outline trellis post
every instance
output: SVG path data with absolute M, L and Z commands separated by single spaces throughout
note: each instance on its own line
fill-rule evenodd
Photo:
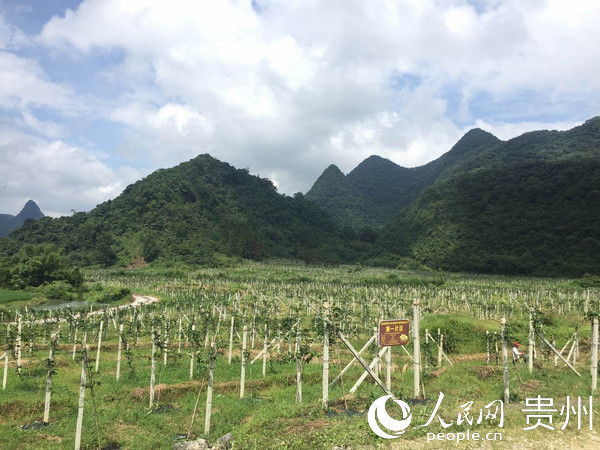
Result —
M 505 317 L 501 317 L 501 329 L 502 349 L 503 371 L 503 381 L 504 389 L 503 393 L 504 403 L 508 405 L 510 396 L 509 387 L 508 348 L 507 344 L 506 329 L 506 321 Z
M 419 305 L 416 301 L 413 305 L 413 343 L 414 349 L 413 353 L 414 383 L 414 391 L 413 389 L 414 398 L 420 398 L 420 375 L 421 357 L 420 346 L 419 323 Z

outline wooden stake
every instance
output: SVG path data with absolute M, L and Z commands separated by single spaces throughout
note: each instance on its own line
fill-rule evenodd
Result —
M 431 341 L 435 344 L 438 349 L 438 358 L 442 358 L 441 357 L 445 358 L 448 363 L 452 366 L 453 364 L 443 350 L 442 346 L 443 344 L 443 335 L 440 335 L 440 345 L 438 345 L 434 338 L 429 334 L 428 334 Z
M 181 352 L 181 345 L 182 327 L 182 319 L 180 316 L 178 323 L 178 354 L 182 353 Z
M 211 353 L 209 357 L 209 371 L 207 393 L 206 404 L 205 421 L 205 425 L 204 432 L 207 436 L 210 432 L 210 428 L 212 407 L 212 401 L 213 387 L 214 375 L 215 361 L 216 355 L 215 344 L 213 341 L 211 348 Z
M 189 380 L 193 379 L 194 369 L 194 358 L 195 354 L 194 349 L 194 344 L 190 342 L 190 359 L 189 376 Z M 195 324 L 192 324 L 192 325 L 191 329 L 193 333 L 195 330 Z
M 375 356 L 372 361 L 369 365 L 369 369 L 373 370 L 373 377 L 376 381 L 379 379 L 377 375 L 373 369 L 377 366 L 381 358 L 387 351 L 387 347 L 383 347 Z M 357 381 L 350 390 L 349 393 L 354 393 L 366 378 L 370 374 L 366 369 L 361 375 Z M 386 389 L 390 390 L 389 389 L 386 385 Z
M 379 350 L 378 343 L 376 342 L 373 347 L 373 357 L 378 360 L 378 363 L 373 367 L 373 371 L 378 378 L 380 377 L 379 364 L 379 360 L 378 356 Z M 373 327 L 373 333 L 377 335 L 378 331 L 377 327 Z
M 428 362 L 430 353 L 429 350 L 429 333 L 427 327 L 425 330 L 425 336 L 426 348 L 428 348 L 428 352 L 425 359 L 424 364 L 425 373 L 429 372 L 428 371 Z
M 4 357 L 4 368 L 3 379 L 2 390 L 5 391 L 7 382 L 8 368 L 8 351 L 6 351 Z
M 575 340 L 573 340 L 573 341 L 570 348 L 568 355 L 566 359 L 566 361 L 570 361 L 572 356 L 573 354 L 574 356 L 575 346 Z M 575 362 L 573 358 L 573 363 Z
M 22 321 L 21 316 L 20 313 L 18 317 L 17 328 L 16 344 L 17 364 L 17 373 L 20 378 L 21 374 L 21 343 Z
M 296 404 L 302 404 L 302 363 L 300 355 L 301 343 L 301 337 L 299 329 L 296 334 L 296 342 L 295 346 L 296 360 Z
M 240 398 L 244 398 L 245 384 L 246 359 L 247 332 L 247 326 L 245 325 L 243 326 L 242 341 L 242 345 L 241 366 L 240 389 Z
M 99 367 L 99 362 L 101 349 L 102 337 L 103 323 L 104 323 L 101 319 L 100 323 L 98 335 L 97 353 L 96 357 L 95 366 L 95 371 L 97 374 Z
M 438 338 L 439 342 L 438 349 L 438 359 L 437 363 L 438 367 L 442 367 L 443 347 L 443 334 L 441 334 L 439 327 L 438 329 Z M 487 351 L 487 361 L 489 365 L 489 346 L 488 344 Z M 486 337 L 486 344 L 488 343 L 487 340 L 487 334 Z
M 420 398 L 420 370 L 421 362 L 420 347 L 419 324 L 419 305 L 416 301 L 413 305 L 413 343 L 414 347 L 413 356 L 414 364 L 413 362 L 414 374 L 414 388 L 413 392 L 414 398 Z
M 330 388 L 334 386 L 341 378 L 352 366 L 357 360 L 356 358 L 353 358 L 342 370 L 339 374 L 330 384 Z M 357 353 L 360 355 L 368 348 L 375 339 L 377 339 L 377 335 L 373 335 Z
M 575 367 L 579 353 L 579 346 L 578 331 L 575 332 L 575 337 L 574 348 L 575 348 L 573 356 L 573 364 Z
M 116 380 L 119 381 L 120 375 L 121 358 L 122 350 L 122 339 L 123 327 L 123 323 L 119 323 L 118 340 L 118 348 L 117 359 L 116 376 Z
M 529 336 L 528 359 L 528 368 L 530 375 L 533 371 L 534 348 L 534 330 L 533 313 L 530 309 L 529 316 Z
M 509 400 L 510 396 L 509 387 L 508 349 L 505 326 L 506 328 L 506 321 L 505 317 L 501 317 L 501 331 L 502 347 L 503 369 L 503 381 L 504 387 L 503 398 L 505 404 L 509 404 Z
M 164 326 L 163 327 L 164 335 L 164 339 L 163 344 L 164 342 L 163 357 L 163 366 L 166 367 L 167 365 L 168 357 L 169 331 L 168 322 L 165 322 Z
M 387 347 L 386 358 L 386 385 L 387 389 L 391 391 L 391 374 L 392 370 L 391 355 L 391 348 L 393 347 L 389 346 L 391 347 Z
M 597 316 L 594 316 L 592 320 L 592 334 L 591 357 L 591 373 L 592 379 L 591 386 L 592 394 L 596 391 L 597 387 L 598 363 L 598 354 L 599 332 L 599 321 Z
M 149 395 L 149 408 L 152 409 L 154 404 L 155 390 L 155 382 L 156 360 L 156 346 L 155 341 L 156 337 L 154 328 L 153 326 L 151 335 L 152 337 L 152 343 L 151 366 L 150 388 Z
M 324 319 L 323 324 L 324 328 L 323 347 L 323 362 L 322 385 L 322 404 L 324 409 L 327 410 L 328 405 L 329 387 L 329 332 L 330 334 L 328 319 L 328 310 L 329 306 L 327 302 L 323 303 L 324 315 Z
M 234 315 L 232 312 L 231 317 L 231 321 L 229 339 L 229 345 L 228 360 L 228 364 L 231 365 L 232 359 L 233 344 L 234 324 Z
M 551 350 L 571 369 L 576 375 L 581 376 L 577 371 L 558 351 L 539 331 L 537 333 L 538 335 L 546 345 L 548 345 Z
M 52 377 L 54 369 L 54 355 L 55 349 L 57 342 L 57 334 L 52 334 L 51 338 L 49 354 L 48 365 L 48 369 L 46 383 L 45 403 L 44 408 L 44 412 L 43 423 L 49 423 L 50 402 L 51 398 L 51 393 Z
M 489 331 L 486 330 L 486 363 L 489 364 L 490 364 L 491 360 L 490 355 L 490 346 L 489 335 Z
M 72 356 L 72 360 L 75 360 L 76 352 L 77 340 L 77 336 L 78 328 L 76 325 L 73 342 Z
M 81 440 L 83 417 L 84 406 L 85 390 L 86 386 L 87 364 L 87 346 L 86 342 L 87 332 L 85 332 L 82 342 L 82 367 L 80 383 L 80 389 L 78 405 L 78 412 L 76 428 L 75 444 L 74 446 L 75 450 L 80 450 L 81 444 Z
M 268 343 L 268 333 L 267 324 L 265 324 L 264 331 L 263 353 L 262 366 L 262 376 L 265 377 L 266 375 L 267 353 Z

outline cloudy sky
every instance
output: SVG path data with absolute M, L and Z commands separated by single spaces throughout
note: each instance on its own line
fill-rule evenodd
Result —
M 0 212 L 16 213 L 28 198 L 36 200 L 47 214 L 56 215 L 85 210 L 119 194 L 126 185 L 161 167 L 170 167 L 204 152 L 269 179 L 284 193 L 305 192 L 326 166 L 334 162 L 346 173 L 370 154 L 379 154 L 405 166 L 421 165 L 443 154 L 470 128 L 481 127 L 506 140 L 532 128 L 566 129 L 600 113 L 600 3 L 596 0 L 367 0 L 209 0 L 0 0 Z

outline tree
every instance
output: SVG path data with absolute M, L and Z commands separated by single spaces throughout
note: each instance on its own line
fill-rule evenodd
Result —
M 14 256 L 0 258 L 0 284 L 10 288 L 22 288 L 30 286 L 36 287 L 58 281 L 64 281 L 75 287 L 81 286 L 83 282 L 83 277 L 79 269 L 70 266 L 61 251 L 50 245 L 39 245 L 25 244 Z

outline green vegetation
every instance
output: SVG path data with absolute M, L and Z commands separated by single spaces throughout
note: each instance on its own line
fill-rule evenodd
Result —
M 267 264 L 250 262 L 225 268 L 86 269 L 84 273 L 91 292 L 130 290 L 160 297 L 160 301 L 137 310 L 123 310 L 78 317 L 73 310 L 55 311 L 52 322 L 29 324 L 45 312 L 24 313 L 24 356 L 21 378 L 17 374 L 12 353 L 6 391 L 0 393 L 0 442 L 7 448 L 68 448 L 73 446 L 81 368 L 81 335 L 87 329 L 89 366 L 83 425 L 83 447 L 172 448 L 178 435 L 187 434 L 198 397 L 198 409 L 191 436 L 206 437 L 212 442 L 229 431 L 235 436 L 234 448 L 330 449 L 335 446 L 349 446 L 418 448 L 425 445 L 426 432 L 502 432 L 504 444 L 520 449 L 525 440 L 539 441 L 552 436 L 554 443 L 567 447 L 575 440 L 593 447 L 596 438 L 585 430 L 578 432 L 573 422 L 558 436 L 549 430 L 525 431 L 524 399 L 540 395 L 554 399 L 559 410 L 566 398 L 590 395 L 589 352 L 590 325 L 583 312 L 599 308 L 600 289 L 575 286 L 578 280 L 474 275 L 364 268 L 357 266 L 322 268 L 284 264 L 280 261 Z M 369 338 L 378 317 L 411 316 L 412 301 L 419 300 L 423 309 L 420 323 L 423 378 L 426 402 L 412 404 L 412 361 L 398 346 L 392 349 L 394 395 L 411 403 L 414 425 L 427 423 L 440 391 L 445 395 L 439 414 L 446 422 L 456 422 L 459 405 L 473 400 L 472 414 L 476 416 L 484 405 L 502 396 L 502 369 L 492 344 L 492 362 L 486 363 L 486 333 L 499 333 L 499 317 L 504 309 L 508 322 L 508 339 L 527 344 L 528 307 L 536 307 L 536 326 L 562 346 L 577 329 L 582 347 L 576 364 L 583 377 L 578 377 L 561 364 L 556 368 L 546 348 L 540 343 L 534 372 L 529 374 L 525 365 L 510 368 L 511 404 L 505 407 L 504 427 L 499 429 L 496 422 L 470 426 L 454 424 L 444 431 L 437 420 L 426 428 L 413 426 L 394 443 L 377 438 L 368 428 L 366 410 L 383 392 L 367 379 L 353 395 L 347 392 L 362 372 L 356 364 L 330 392 L 329 406 L 325 412 L 321 404 L 322 348 L 321 304 L 324 298 L 331 302 L 332 319 L 358 348 Z M 269 340 L 281 333 L 282 345 L 269 348 L 264 378 L 261 361 L 247 365 L 245 398 L 239 399 L 242 325 L 248 328 L 248 354 L 253 360 L 263 347 L 263 327 L 268 326 Z M 63 319 L 55 364 L 49 425 L 40 425 L 46 382 L 49 335 L 57 330 L 57 319 Z M 295 356 L 290 346 L 296 336 L 292 326 L 299 319 L 303 341 L 312 357 L 303 367 L 303 402 L 295 404 Z M 210 433 L 204 436 L 207 368 L 211 353 L 204 337 L 217 335 L 213 404 Z M 350 352 L 332 334 L 330 380 L 350 359 Z M 437 347 L 423 338 L 426 328 L 436 338 L 438 327 L 444 335 L 444 348 L 453 364 L 437 364 Z M 150 359 L 152 352 L 151 329 L 156 331 L 156 394 L 154 407 L 149 408 Z M 0 321 L 0 346 L 13 347 L 15 326 L 5 333 L 11 314 Z M 120 381 L 115 381 L 118 337 L 116 325 L 124 324 Z M 94 369 L 99 321 L 104 323 L 98 374 Z M 228 363 L 229 318 L 235 318 L 232 364 Z M 182 319 L 182 350 L 178 352 L 178 319 Z M 190 352 L 195 350 L 193 378 L 189 378 Z M 78 329 L 76 359 L 71 359 L 75 330 Z M 369 348 L 363 355 L 370 361 L 376 348 Z M 163 366 L 163 349 L 168 349 L 168 365 Z M 562 424 L 564 417 L 555 415 L 555 423 Z M 253 345 L 252 328 L 258 331 Z M 228 314 L 222 319 L 217 309 Z M 407 350 L 413 352 L 412 338 Z
M 18 301 L 22 301 L 31 299 L 33 295 L 31 292 L 23 291 L 19 291 L 4 289 L 0 289 L 0 304 L 9 303 Z
M 551 131 L 532 132 L 504 142 L 480 130 L 471 130 L 446 154 L 427 165 L 413 169 L 402 168 L 383 158 L 371 157 L 362 163 L 343 180 L 337 174 L 336 183 L 349 185 L 345 190 L 326 189 L 328 185 L 321 179 L 307 195 L 331 213 L 338 221 L 361 227 L 369 216 L 378 226 L 385 224 L 377 240 L 377 250 L 364 260 L 369 263 L 394 267 L 395 257 L 406 258 L 424 266 L 453 271 L 471 271 L 485 273 L 530 274 L 556 276 L 577 276 L 600 273 L 600 215 L 596 212 L 600 196 L 600 118 L 593 118 L 581 126 L 565 132 Z M 352 201 L 362 206 L 351 211 L 361 210 L 366 216 L 355 220 L 345 210 L 355 192 L 358 197 Z M 394 220 L 389 221 L 393 214 L 398 214 Z
M 95 284 L 88 288 L 84 283 L 83 275 L 80 269 L 72 266 L 63 254 L 50 245 L 36 245 L 26 244 L 13 256 L 0 258 L 0 304 L 10 309 L 20 308 L 28 300 L 34 299 L 32 305 L 42 308 L 72 302 L 94 302 L 106 304 L 121 302 L 130 296 L 131 292 L 128 288 Z
M 25 244 L 12 256 L 0 258 L 0 286 L 16 289 L 32 287 L 46 286 L 50 292 L 70 288 L 80 288 L 83 282 L 83 277 L 78 268 L 71 267 L 67 260 L 61 252 L 51 245 L 37 245 Z
M 225 268 L 245 259 L 258 261 L 279 258 L 317 264 L 357 263 L 388 268 L 459 271 L 575 277 L 600 274 L 600 216 L 596 211 L 600 200 L 600 117 L 568 131 L 542 131 L 527 133 L 504 143 L 483 130 L 470 130 L 449 152 L 425 166 L 409 169 L 372 155 L 346 176 L 336 166 L 329 166 L 307 194 L 290 197 L 279 194 L 270 181 L 251 175 L 204 154 L 176 167 L 158 171 L 126 188 L 120 196 L 97 207 L 91 211 L 57 219 L 47 218 L 25 224 L 0 241 L 0 255 L 16 255 L 24 244 L 51 243 L 63 249 L 71 264 L 95 267 L 194 264 Z M 6 285 L 13 282 L 0 279 Z
M 315 202 L 331 215 L 338 223 L 358 229 L 368 226 L 379 228 L 392 219 L 404 208 L 414 202 L 422 191 L 437 179 L 449 176 L 462 170 L 461 165 L 475 157 L 483 150 L 497 146 L 501 141 L 489 133 L 479 129 L 475 129 L 468 132 L 451 150 L 435 160 L 423 166 L 411 169 L 402 167 L 387 159 L 377 156 L 371 156 L 361 163 L 345 177 L 334 165 L 327 168 L 305 196 Z
M 247 170 L 238 170 L 207 155 L 202 155 L 174 168 L 158 171 L 126 188 L 120 196 L 97 207 L 89 213 L 80 213 L 58 219 L 46 218 L 22 227 L 0 242 L 0 253 L 14 254 L 24 243 L 52 242 L 64 248 L 71 261 L 82 266 L 94 265 L 107 266 L 116 264 L 127 265 L 135 256 L 142 256 L 146 262 L 159 261 L 176 261 L 200 264 L 217 264 L 230 258 L 260 259 L 271 257 L 299 258 L 308 261 L 337 261 L 345 251 L 337 234 L 337 229 L 328 216 L 300 194 L 292 198 L 278 194 L 270 181 L 249 174 Z
M 580 276 L 586 273 L 600 273 L 600 216 L 596 211 L 600 198 L 600 159 L 579 160 L 539 161 L 512 164 L 500 168 L 480 170 L 437 183 L 426 191 L 415 204 L 403 211 L 398 219 L 384 229 L 379 244 L 385 249 L 414 259 L 428 266 L 453 271 L 473 271 L 487 273 L 533 274 L 559 276 Z
M 364 212 L 364 202 L 356 192 L 346 176 L 342 173 L 338 167 L 334 165 L 330 165 L 316 181 L 312 187 L 306 195 L 307 199 L 315 202 L 333 217 L 334 217 L 339 224 L 354 225 L 364 222 L 363 218 Z M 349 232 L 353 232 L 352 225 Z

